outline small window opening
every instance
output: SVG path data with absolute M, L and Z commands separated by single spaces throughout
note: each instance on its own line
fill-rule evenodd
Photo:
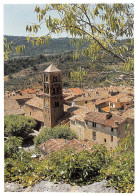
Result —
M 94 121 L 92 125 L 94 126 L 92 127 L 96 127 L 96 123 Z
M 55 107 L 59 107 L 59 102 L 55 102 Z
M 93 132 L 93 140 L 96 140 L 96 132 Z
M 53 88 L 53 94 L 55 94 L 55 88 Z

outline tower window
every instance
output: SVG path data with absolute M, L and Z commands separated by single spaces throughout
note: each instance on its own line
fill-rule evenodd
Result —
M 59 107 L 59 102 L 55 102 L 55 107 Z
M 57 76 L 54 76 L 53 78 L 53 82 L 57 82 Z
M 46 75 L 46 81 L 48 81 L 48 77 Z
M 106 139 L 104 137 L 104 142 L 106 142 Z
M 59 88 L 57 86 L 57 95 L 59 92 Z
M 93 140 L 96 140 L 96 132 L 93 132 Z
M 113 142 L 113 136 L 111 136 L 111 142 Z
M 53 94 L 55 94 L 55 88 L 53 88 Z

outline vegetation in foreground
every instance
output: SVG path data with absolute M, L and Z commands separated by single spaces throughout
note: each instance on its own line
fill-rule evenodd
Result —
M 120 192 L 133 192 L 134 188 L 134 151 L 133 142 L 131 142 L 132 135 L 128 134 L 127 138 L 123 139 L 119 145 L 118 149 L 113 151 L 111 150 L 107 151 L 104 145 L 98 145 L 93 146 L 90 152 L 86 151 L 76 152 L 76 150 L 69 148 L 65 150 L 60 151 L 51 153 L 51 155 L 39 161 L 31 158 L 31 153 L 27 152 L 20 148 L 22 142 L 20 138 L 10 137 L 5 143 L 5 148 L 4 152 L 5 156 L 5 182 L 14 182 L 21 183 L 25 187 L 32 186 L 36 183 L 44 179 L 50 180 L 54 182 L 61 181 L 69 183 L 73 185 L 84 185 L 92 183 L 104 179 L 108 180 L 109 185 L 111 185 Z

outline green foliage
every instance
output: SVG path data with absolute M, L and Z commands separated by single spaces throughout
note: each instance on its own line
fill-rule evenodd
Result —
M 8 42 L 6 38 L 4 37 L 3 43 L 4 49 L 4 59 L 8 59 L 8 55 L 12 52 L 13 46 L 13 41 L 9 42 Z
M 92 183 L 104 179 L 108 180 L 108 186 L 112 185 L 116 189 L 120 192 L 127 192 L 131 193 L 134 189 L 134 150 L 132 142 L 128 140 L 130 140 L 130 135 L 120 142 L 119 147 L 115 150 L 109 150 L 107 151 L 104 145 L 96 145 L 92 147 L 91 151 L 84 151 L 78 152 L 74 148 L 69 148 L 65 150 L 54 152 L 51 155 L 40 161 L 37 161 L 37 159 L 32 159 L 30 154 L 22 150 L 18 151 L 18 155 L 14 156 L 14 158 L 5 158 L 5 181 L 22 183 L 23 187 L 31 186 L 40 181 L 44 179 L 48 179 L 54 182 L 61 181 L 67 182 L 73 185 L 83 185 Z
M 84 68 L 78 67 L 76 71 L 74 71 L 70 72 L 70 76 L 72 80 L 73 79 L 75 81 L 79 81 L 80 83 L 80 87 L 82 87 L 82 82 L 84 78 L 84 76 L 87 76 L 87 72 Z
M 34 24 L 29 26 L 26 26 L 26 30 L 31 34 L 37 32 L 40 28 L 44 21 L 49 31 L 45 36 L 36 38 L 36 37 L 32 40 L 36 45 L 40 45 L 50 38 L 52 34 L 57 34 L 61 33 L 65 30 L 68 33 L 74 38 L 79 37 L 78 41 L 74 40 L 71 43 L 76 46 L 77 49 L 74 55 L 76 59 L 82 55 L 91 57 L 91 64 L 100 56 L 102 60 L 102 55 L 99 55 L 99 49 L 103 54 L 105 53 L 110 54 L 125 63 L 127 61 L 124 57 L 124 53 L 129 50 L 127 44 L 121 48 L 115 47 L 117 43 L 117 39 L 122 36 L 131 37 L 133 36 L 133 27 L 134 23 L 133 19 L 134 15 L 133 10 L 133 4 L 121 4 L 115 3 L 117 4 L 96 4 L 93 6 L 90 4 L 50 4 L 41 9 L 41 7 L 37 6 L 35 7 L 35 11 L 37 15 L 38 24 Z M 49 13 L 55 10 L 59 13 L 59 17 L 55 18 Z M 89 42 L 88 48 L 83 48 L 79 51 L 79 46 L 87 42 Z M 49 17 L 47 17 L 47 11 L 49 14 Z
M 39 135 L 34 138 L 34 142 L 35 146 L 37 146 L 41 144 L 50 139 L 55 138 L 67 139 L 71 140 L 72 139 L 77 138 L 77 137 L 76 133 L 67 126 L 65 125 L 59 125 L 57 126 L 53 127 L 55 128 L 43 128 L 41 132 L 40 131 Z
M 48 158 L 48 178 L 53 180 L 56 181 L 63 181 L 61 180 L 68 182 L 72 184 L 77 184 L 82 185 L 86 184 L 91 183 L 96 180 L 96 178 L 99 174 L 99 172 L 101 168 L 105 162 L 105 157 L 106 151 L 105 147 L 102 145 L 100 146 L 94 146 L 92 149 L 92 153 L 87 151 L 76 152 L 75 150 L 67 149 L 67 150 L 55 152 L 51 154 L 50 158 Z
M 40 161 L 31 158 L 30 154 L 24 151 L 20 151 L 20 154 L 15 158 L 7 158 L 5 161 L 5 181 L 11 182 L 14 181 L 22 184 L 24 187 L 33 185 L 41 180 L 46 178 L 51 180 L 55 182 L 58 181 L 64 181 L 68 182 L 72 184 L 78 184 L 83 185 L 81 184 L 92 183 L 95 179 L 96 181 L 96 176 L 99 175 L 99 172 L 101 168 L 105 162 L 105 158 L 106 150 L 104 146 L 103 145 L 101 146 L 94 146 L 92 149 L 92 155 L 90 152 L 86 151 L 82 151 L 78 153 L 74 150 L 69 149 L 52 153 L 49 157 Z
M 21 148 L 23 140 L 21 137 L 10 136 L 5 142 L 4 145 L 4 157 L 7 158 L 13 158 L 17 156 L 19 149 L 20 146 Z
M 113 186 L 120 192 L 130 193 L 134 191 L 134 144 L 133 146 L 134 142 L 133 143 L 134 136 L 129 133 L 128 133 L 127 137 L 121 140 L 120 140 L 118 148 L 114 151 L 110 151 L 108 154 L 108 165 L 103 166 L 100 172 L 101 176 L 103 175 L 103 177 L 109 181 L 108 183 Z
M 21 137 L 26 138 L 31 131 L 36 125 L 36 121 L 32 118 L 22 115 L 9 115 L 4 117 L 4 132 L 5 136 L 17 136 Z

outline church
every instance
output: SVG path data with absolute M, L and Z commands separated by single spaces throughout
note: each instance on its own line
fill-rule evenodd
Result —
M 26 102 L 24 106 L 23 107 L 24 110 L 26 115 L 29 116 L 33 117 L 38 123 L 39 128 L 42 126 L 53 127 L 57 125 L 59 120 L 61 119 L 64 113 L 63 104 L 62 84 L 62 72 L 52 64 L 44 71 L 43 80 L 43 91 L 44 93 L 42 98 L 38 97 L 37 96 Z

